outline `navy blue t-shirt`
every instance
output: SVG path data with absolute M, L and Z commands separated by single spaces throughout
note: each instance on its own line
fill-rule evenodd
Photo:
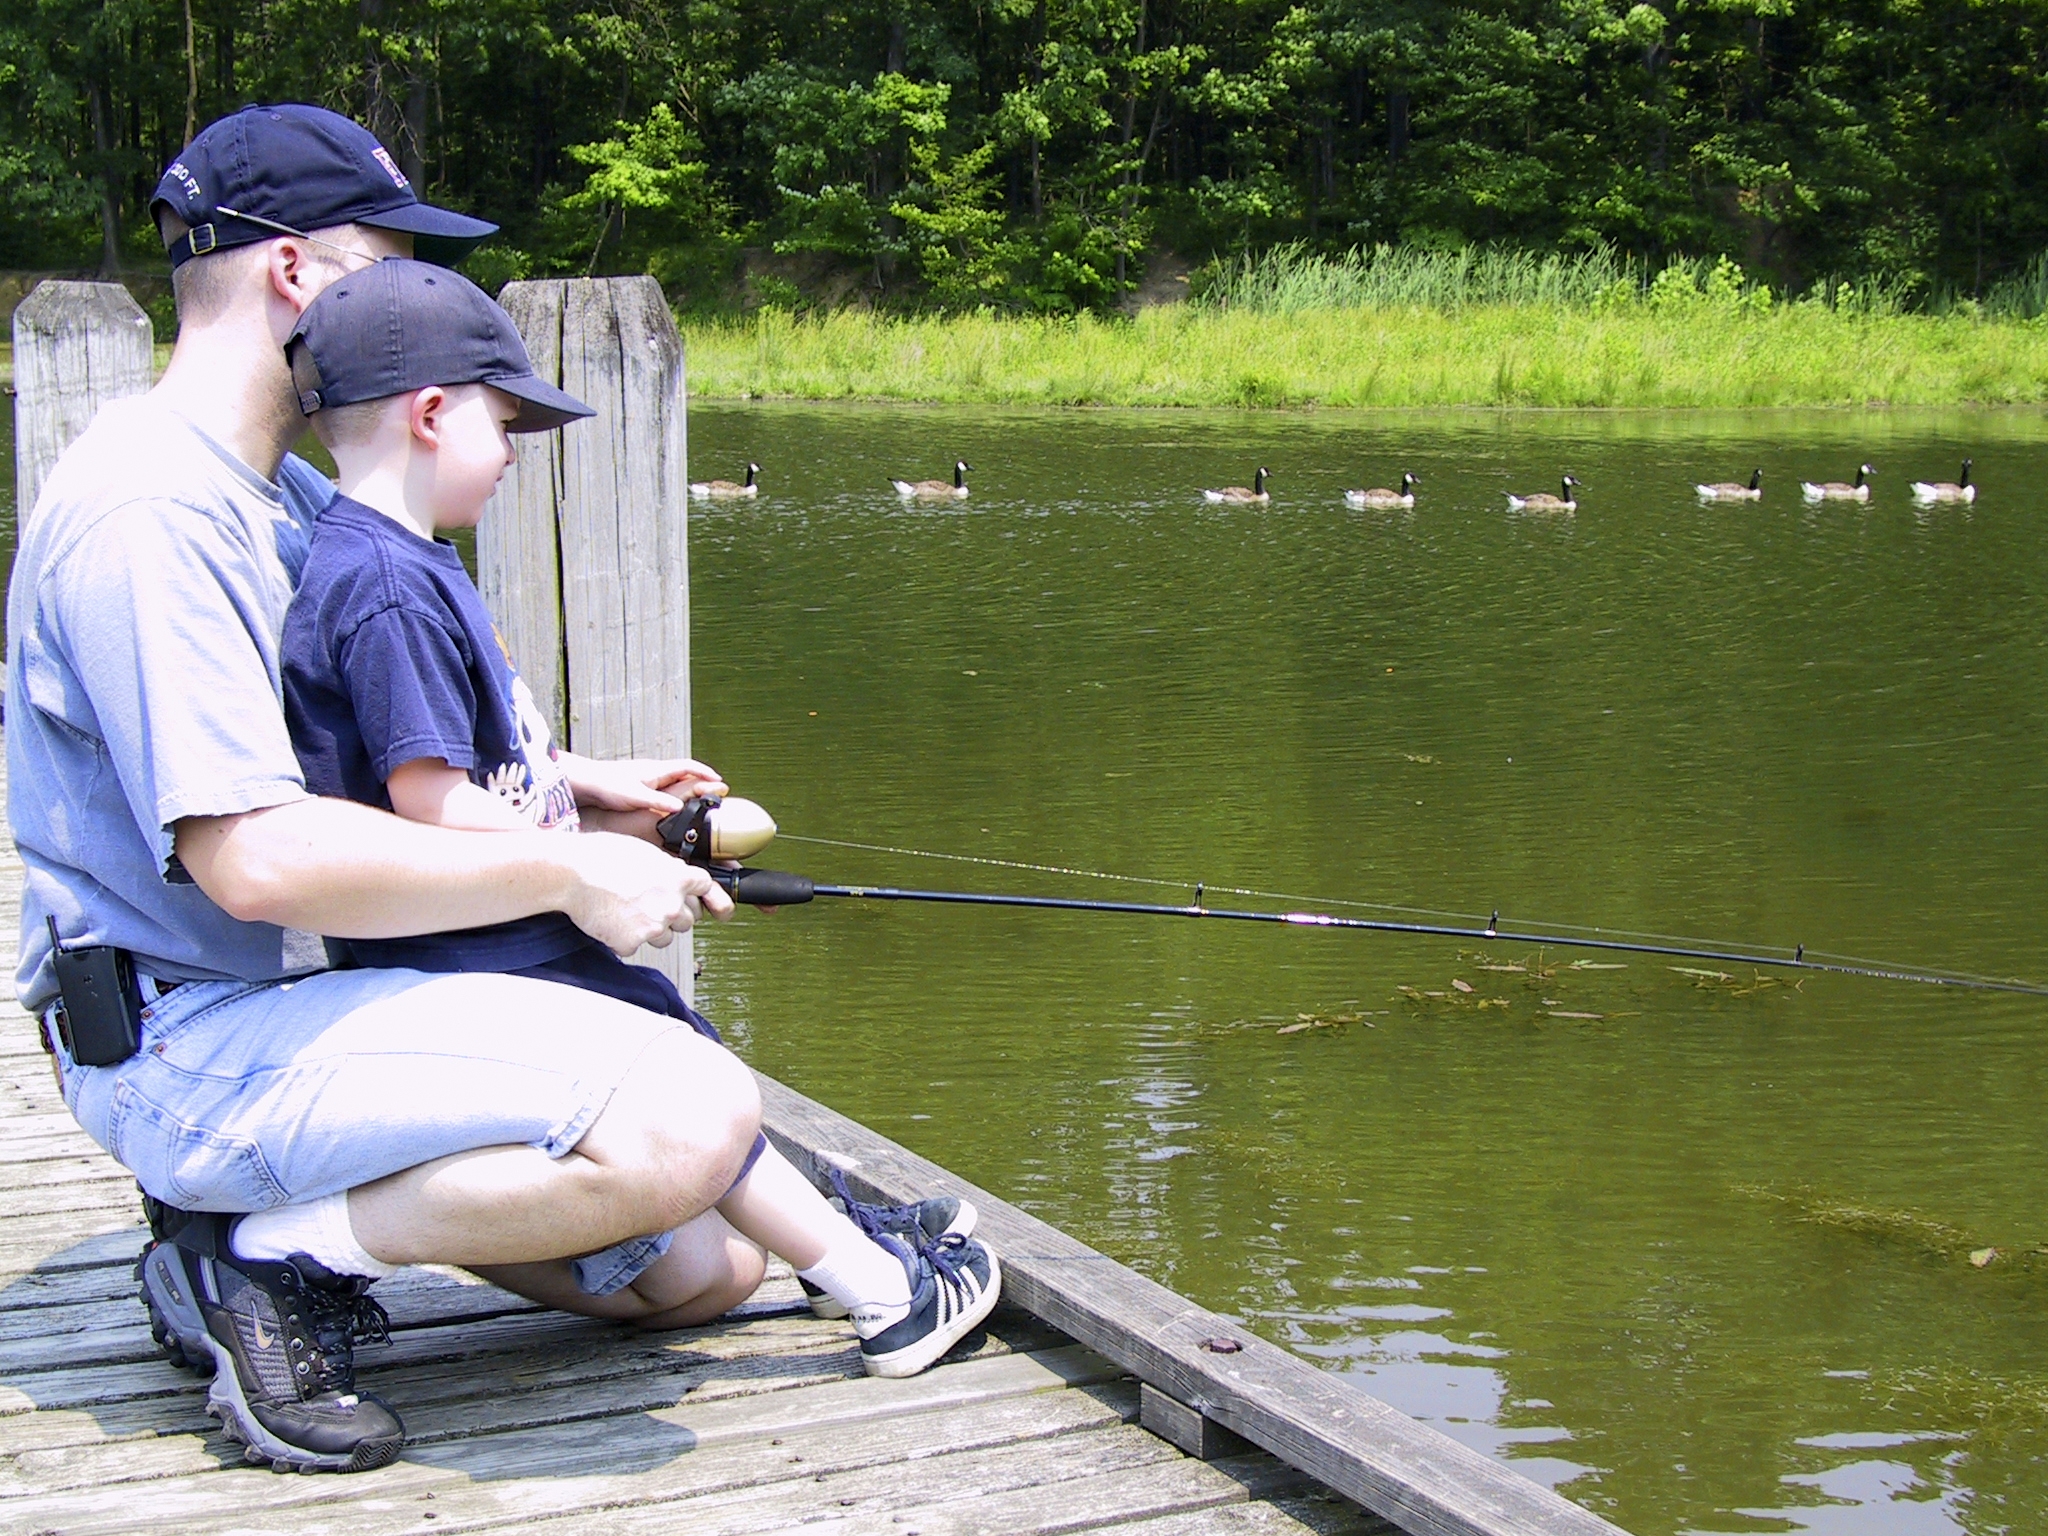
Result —
M 318 515 L 304 574 L 286 615 L 282 648 L 283 694 L 292 740 L 310 791 L 390 809 L 386 781 L 394 768 L 420 758 L 440 758 L 501 797 L 536 827 L 577 831 L 577 809 L 545 724 L 511 662 L 455 548 L 445 540 L 426 540 L 373 508 L 339 495 Z M 556 959 L 587 941 L 565 914 L 548 913 L 494 926 L 394 940 L 349 940 L 346 947 L 357 964 L 431 970 L 511 970 Z

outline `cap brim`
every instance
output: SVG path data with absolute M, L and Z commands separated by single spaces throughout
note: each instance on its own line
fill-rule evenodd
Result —
M 482 381 L 520 401 L 519 413 L 506 427 L 507 432 L 522 433 L 554 430 L 574 420 L 595 416 L 596 410 L 573 396 L 531 374 L 494 378 Z
M 480 243 L 498 231 L 499 225 L 426 204 L 415 203 L 382 212 L 365 215 L 353 220 L 359 224 L 414 235 L 415 258 L 446 266 L 455 266 Z

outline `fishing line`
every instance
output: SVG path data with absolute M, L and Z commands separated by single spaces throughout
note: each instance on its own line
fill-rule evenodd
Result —
M 1681 936 L 1565 923 L 1543 925 L 1566 932 L 1526 933 L 1500 929 L 1498 911 L 1489 920 L 1467 913 L 1139 876 L 1095 870 L 780 832 L 782 839 L 852 850 L 1180 890 L 1194 889 L 1196 900 L 1189 906 L 812 884 L 816 896 L 1178 916 L 1281 923 L 1501 942 L 1523 942 L 1805 970 L 2048 997 L 2048 985 L 1934 967 L 1914 968 L 1879 959 L 1808 950 L 1803 946 L 1739 946 Z M 1204 892 L 1452 920 L 1435 923 L 1370 921 L 1310 912 L 1262 913 L 1202 907 Z

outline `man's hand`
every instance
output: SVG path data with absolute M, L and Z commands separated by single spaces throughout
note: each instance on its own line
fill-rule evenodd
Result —
M 597 833 L 567 841 L 578 882 L 564 897 L 560 908 L 583 930 L 622 956 L 629 956 L 643 944 L 666 947 L 677 933 L 687 932 L 705 911 L 722 920 L 732 916 L 733 902 L 705 871 L 629 837 Z

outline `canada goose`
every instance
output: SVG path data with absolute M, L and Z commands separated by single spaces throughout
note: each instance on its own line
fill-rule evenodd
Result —
M 1869 501 L 1871 488 L 1866 482 L 1876 471 L 1867 463 L 1860 466 L 1854 483 L 1832 482 L 1801 482 L 1802 494 L 1807 501 L 1842 500 Z
M 891 480 L 896 492 L 905 499 L 965 498 L 969 493 L 964 476 L 973 467 L 964 460 L 958 460 L 954 467 L 954 475 L 951 483 L 941 480 L 922 480 L 914 482 Z
M 1415 504 L 1414 489 L 1420 482 L 1413 473 L 1403 472 L 1400 491 L 1383 488 L 1344 491 L 1346 504 L 1355 508 L 1410 508 Z
M 1732 482 L 1704 483 L 1696 484 L 1696 494 L 1703 501 L 1761 500 L 1761 470 L 1757 467 L 1747 485 Z
M 1263 504 L 1271 500 L 1265 486 L 1270 473 L 1264 466 L 1256 470 L 1253 488 L 1235 486 L 1218 489 L 1205 489 L 1202 493 L 1206 501 L 1214 503 Z
M 1507 498 L 1510 509 L 1545 512 L 1576 512 L 1577 504 L 1574 492 L 1579 485 L 1575 478 L 1567 474 L 1562 479 L 1563 496 L 1553 496 L 1541 492 L 1518 496 L 1509 492 Z
M 1974 503 L 1977 488 L 1971 483 L 1972 459 L 1966 458 L 1962 463 L 1960 476 L 1958 482 L 1913 482 L 1910 489 L 1913 500 L 1925 503 L 1944 502 Z
M 757 478 L 760 471 L 759 464 L 750 461 L 747 465 L 745 483 L 739 484 L 721 479 L 690 483 L 688 488 L 691 496 L 701 498 L 755 497 L 758 492 Z

